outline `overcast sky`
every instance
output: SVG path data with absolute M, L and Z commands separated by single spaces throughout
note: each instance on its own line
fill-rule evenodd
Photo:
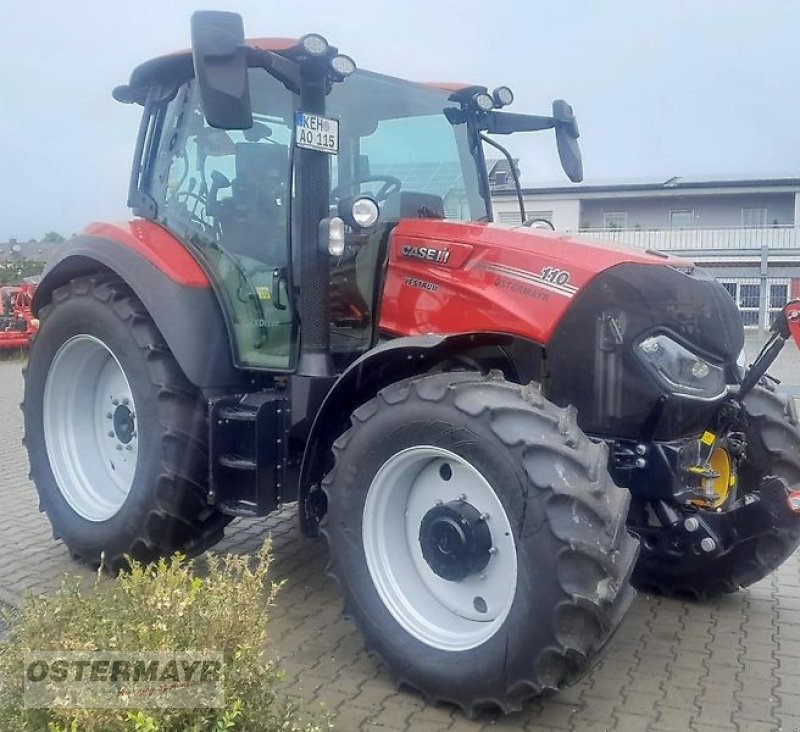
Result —
M 241 11 L 248 36 L 297 36 L 310 31 L 320 32 L 364 68 L 417 80 L 447 80 L 511 86 L 517 96 L 513 110 L 547 114 L 552 98 L 567 98 L 578 114 L 587 181 L 644 178 L 800 175 L 800 3 L 796 0 L 495 0 L 491 2 L 440 0 L 244 0 L 201 4 L 188 0 L 28 0 L 0 0 L 0 100 L 0 239 L 38 237 L 50 229 L 72 234 L 90 220 L 126 218 L 126 188 L 139 109 L 112 101 L 111 88 L 126 81 L 132 68 L 146 58 L 188 46 L 190 12 L 202 6 Z M 530 184 L 562 180 L 551 133 L 526 134 L 508 145 L 522 158 L 523 181 Z

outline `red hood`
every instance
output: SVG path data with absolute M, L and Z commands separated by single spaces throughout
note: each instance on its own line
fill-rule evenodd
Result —
M 381 314 L 381 328 L 398 335 L 492 331 L 512 333 L 546 343 L 574 296 L 598 274 L 623 262 L 691 269 L 694 263 L 680 258 L 647 252 L 615 243 L 583 239 L 546 230 L 489 223 L 469 223 L 424 219 L 408 219 L 400 222 L 392 234 L 386 283 Z
M 575 271 L 576 284 L 583 287 L 592 276 L 622 262 L 631 262 L 691 268 L 695 265 L 689 260 L 664 254 L 653 254 L 641 249 L 612 241 L 601 241 L 537 228 L 490 223 L 476 223 L 423 219 L 405 219 L 396 227 L 395 236 L 405 236 L 443 242 L 461 242 L 482 247 L 497 248 L 531 254 L 545 255 L 550 259 L 571 266 Z M 579 271 L 585 274 L 585 279 L 577 276 Z

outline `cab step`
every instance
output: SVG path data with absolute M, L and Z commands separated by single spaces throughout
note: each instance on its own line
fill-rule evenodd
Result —
M 208 500 L 223 512 L 235 516 L 265 516 L 283 502 L 287 483 L 287 432 L 290 421 L 289 401 L 283 391 L 267 390 L 242 396 L 227 396 L 214 399 L 209 404 L 210 443 L 209 489 Z

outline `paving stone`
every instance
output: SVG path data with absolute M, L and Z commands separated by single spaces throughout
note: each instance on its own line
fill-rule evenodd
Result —
M 700 705 L 700 710 L 695 719 L 695 724 L 700 725 L 720 726 L 729 729 L 733 728 L 732 713 L 737 709 L 732 709 L 730 705 L 723 705 L 707 703 Z
M 775 720 L 777 716 L 777 701 L 774 697 L 768 696 L 761 699 L 757 699 L 746 697 L 740 697 L 738 705 L 738 709 L 733 712 L 734 716 L 747 721 L 753 721 L 770 722 Z
M 676 708 L 668 705 L 659 705 L 657 709 L 658 713 L 658 719 L 652 724 L 652 729 L 667 732 L 684 732 L 690 728 L 690 724 L 697 712 L 697 709 Z
M 625 713 L 616 716 L 616 724 L 614 727 L 615 732 L 646 732 L 651 728 L 653 721 L 651 717 L 647 716 L 642 716 Z
M 286 675 L 280 689 L 311 708 L 323 702 L 333 715 L 335 728 L 344 732 L 371 732 L 401 730 L 408 732 L 482 732 L 486 730 L 574 731 L 578 732 L 634 730 L 717 732 L 734 729 L 756 732 L 769 729 L 800 730 L 800 556 L 792 557 L 778 573 L 746 590 L 713 602 L 693 603 L 639 594 L 602 663 L 577 686 L 554 698 L 530 702 L 522 713 L 503 718 L 487 715 L 472 721 L 451 706 L 427 706 L 419 695 L 395 689 L 387 672 L 364 653 L 363 642 L 352 624 L 340 618 L 341 601 L 334 586 L 325 579 L 326 548 L 324 541 L 304 539 L 298 534 L 296 508 L 290 505 L 263 520 L 237 519 L 228 528 L 220 552 L 253 553 L 269 535 L 273 543 L 273 577 L 288 580 L 270 613 L 270 655 L 279 656 Z M 0 499 L 5 508 L 0 519 L 0 602 L 18 604 L 23 594 L 56 587 L 64 570 L 91 583 L 94 573 L 71 562 L 64 546 L 52 540 L 47 518 L 39 512 L 35 492 L 27 477 L 27 460 L 21 444 L 21 416 L 18 408 L 22 384 L 19 363 L 0 362 Z

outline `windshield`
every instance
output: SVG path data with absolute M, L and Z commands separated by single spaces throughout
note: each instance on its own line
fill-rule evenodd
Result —
M 471 151 L 466 123 L 451 124 L 445 113 L 446 109 L 458 109 L 458 105 L 448 99 L 450 92 L 364 71 L 358 72 L 334 87 L 327 102 L 328 115 L 340 119 L 340 153 L 332 159 L 332 198 L 364 192 L 374 194 L 382 205 L 382 220 L 396 220 L 403 211 L 397 202 L 401 193 L 422 193 L 440 199 L 445 218 L 464 220 L 487 220 L 487 204 L 481 195 L 477 163 Z

